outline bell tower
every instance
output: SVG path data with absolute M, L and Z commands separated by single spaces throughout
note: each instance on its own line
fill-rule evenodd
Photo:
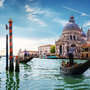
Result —
M 87 35 L 87 41 L 90 41 L 90 30 L 88 28 Z

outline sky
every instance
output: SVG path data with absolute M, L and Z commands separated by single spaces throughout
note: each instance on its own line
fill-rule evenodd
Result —
M 20 49 L 21 47 L 22 51 L 26 49 L 26 50 L 33 51 L 38 51 L 38 47 L 42 45 L 45 45 L 50 44 L 55 45 L 55 40 L 58 40 L 59 38 L 62 34 L 64 26 L 68 23 L 71 15 L 73 14 L 75 22 L 80 28 L 82 27 L 84 32 L 87 33 L 88 28 L 90 28 L 90 0 L 0 0 L 0 53 L 1 55 L 5 55 L 6 53 L 6 34 L 10 35 L 9 34 L 9 30 L 6 30 L 5 24 L 6 26 L 6 23 L 9 27 L 9 25 L 8 21 L 10 20 L 10 16 L 13 23 L 12 22 L 13 38 L 13 52 L 15 56 L 17 54 L 19 49 Z

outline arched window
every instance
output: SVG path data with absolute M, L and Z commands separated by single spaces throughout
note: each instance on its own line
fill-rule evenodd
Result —
M 74 44 L 70 45 L 73 47 L 76 47 L 76 45 Z
M 72 40 L 72 36 L 70 34 L 70 40 Z
M 73 40 L 76 40 L 75 37 L 76 36 L 73 36 Z
M 62 45 L 60 45 L 60 54 L 62 54 Z

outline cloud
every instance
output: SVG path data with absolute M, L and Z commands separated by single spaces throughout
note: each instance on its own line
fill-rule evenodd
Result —
M 57 35 L 55 32 L 51 31 L 47 30 L 49 31 L 44 30 L 46 31 L 42 31 L 53 35 Z
M 90 15 L 84 13 L 76 10 L 70 8 L 65 6 L 62 6 L 62 7 L 70 10 L 81 14 L 82 16 L 86 16 L 90 17 Z
M 16 32 L 16 30 L 21 31 L 25 30 L 26 31 L 33 31 L 35 30 L 31 27 L 32 28 L 25 28 L 14 26 L 13 27 L 13 28 Z
M 4 0 L 0 0 L 0 7 L 4 6 L 3 5 Z
M 32 9 L 31 9 L 27 4 L 25 7 L 27 12 L 30 12 L 34 10 Z
M 90 26 L 90 21 L 85 21 L 85 24 L 84 22 L 83 27 L 87 27 Z
M 15 44 L 13 46 L 14 50 L 14 54 L 17 54 L 19 49 L 21 48 L 23 50 L 27 49 L 28 50 L 34 51 L 38 51 L 38 47 L 42 45 L 51 44 L 53 44 L 54 46 L 55 42 L 55 36 L 54 38 L 44 39 L 35 39 L 21 38 L 14 38 L 13 42 L 14 40 L 13 44 Z
M 36 8 L 38 9 L 33 9 L 27 5 L 24 7 L 26 8 L 26 12 L 28 12 L 28 20 L 34 21 L 38 23 L 43 26 L 46 26 L 46 23 L 43 22 L 39 19 L 38 19 L 36 15 L 39 14 L 43 14 L 45 12 L 41 11 L 39 10 L 41 9 Z
M 31 6 L 27 5 L 25 5 L 26 12 L 29 14 L 27 14 L 28 16 L 28 20 L 34 21 L 38 23 L 43 26 L 44 26 L 48 25 L 40 19 L 42 18 L 39 19 L 38 16 L 40 17 L 44 16 L 42 17 L 46 16 L 44 17 L 51 19 L 58 16 L 60 14 L 56 12 L 53 12 L 51 9 L 47 8 L 39 8 L 40 6 L 39 7 L 35 4 L 34 3 L 35 7 L 34 5 L 33 8 Z
M 52 44 L 53 46 L 55 43 L 55 37 L 46 39 L 31 39 L 20 37 L 16 38 L 13 38 L 13 54 L 16 55 L 17 55 L 18 52 L 21 47 L 22 51 L 26 49 L 30 51 L 38 51 L 38 47 L 42 45 Z M 5 37 L 1 37 L 0 40 L 0 42 L 2 42 L 0 46 L 0 55 L 5 55 L 6 53 L 6 41 Z
M 68 22 L 69 21 L 61 19 L 57 18 L 55 18 L 51 20 L 54 22 L 55 22 L 59 23 L 63 28 Z
M 83 13 L 82 12 L 82 16 L 85 16 L 87 14 Z
M 46 26 L 46 23 L 38 21 L 40 22 L 37 23 L 40 23 L 42 26 Z

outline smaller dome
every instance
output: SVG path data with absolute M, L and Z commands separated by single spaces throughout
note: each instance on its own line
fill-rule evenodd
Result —
M 81 35 L 85 37 L 86 37 L 86 35 L 82 30 Z

